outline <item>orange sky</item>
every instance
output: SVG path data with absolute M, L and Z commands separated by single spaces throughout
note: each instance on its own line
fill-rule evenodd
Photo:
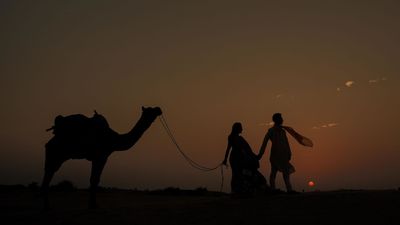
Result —
M 249 1 L 238 3 L 231 1 L 192 2 L 176 1 L 117 2 L 113 1 L 35 2 L 1 1 L 0 6 L 0 118 L 2 126 L 0 133 L 0 183 L 6 184 L 40 182 L 44 157 L 44 145 L 53 134 L 43 131 L 52 125 L 55 116 L 80 113 L 91 116 L 94 109 L 105 116 L 113 129 L 119 132 L 127 132 L 139 117 L 141 106 L 160 106 L 182 148 L 194 159 L 207 166 L 214 166 L 222 161 L 231 125 L 237 121 L 242 122 L 244 129 L 243 135 L 257 153 L 273 113 L 282 112 L 286 124 L 313 140 L 315 145 L 311 151 L 291 140 L 293 163 L 298 170 L 293 176 L 294 187 L 299 190 L 306 189 L 308 180 L 314 180 L 316 189 L 326 190 L 344 188 L 399 188 L 400 158 L 398 132 L 400 111 L 399 66 L 400 39 L 398 1 L 287 1 L 279 3 L 271 1 Z M 194 170 L 182 159 L 157 120 L 131 151 L 115 153 L 110 157 L 103 174 L 101 185 L 142 189 L 175 186 L 186 188 L 206 187 L 216 191 L 220 184 L 219 171 L 205 173 Z M 87 187 L 91 164 L 83 160 L 66 162 L 53 182 L 68 179 L 82 187 Z M 268 155 L 262 159 L 261 170 L 265 176 L 269 171 Z M 230 172 L 226 170 L 225 191 L 229 190 Z M 283 187 L 279 176 L 278 185 Z

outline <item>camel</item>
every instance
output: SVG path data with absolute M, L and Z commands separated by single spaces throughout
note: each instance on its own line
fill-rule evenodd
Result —
M 90 187 L 89 208 L 97 208 L 96 197 L 96 190 L 99 184 L 101 175 L 108 158 L 113 151 L 123 151 L 128 150 L 135 144 L 154 121 L 154 120 L 163 113 L 159 107 L 149 108 L 142 107 L 142 115 L 133 128 L 127 133 L 123 134 L 119 134 L 111 129 L 108 125 L 106 119 L 95 111 L 95 115 L 91 118 L 78 114 L 65 117 L 61 116 L 56 117 L 55 125 L 47 130 L 53 130 L 54 135 L 45 146 L 45 170 L 41 188 L 41 193 L 44 199 L 44 208 L 49 209 L 48 193 L 50 183 L 55 173 L 61 166 L 64 162 L 70 159 L 84 159 L 91 161 L 92 165 L 90 179 Z

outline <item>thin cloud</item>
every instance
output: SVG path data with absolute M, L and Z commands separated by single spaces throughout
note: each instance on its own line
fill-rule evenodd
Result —
M 382 78 L 375 79 L 371 79 L 367 82 L 369 82 L 369 84 L 374 84 L 379 82 L 383 82 L 387 81 L 387 78 L 386 77 L 382 77 Z
M 354 84 L 356 82 L 349 80 L 351 81 L 346 81 L 345 84 L 348 88 L 351 88 Z
M 330 128 L 336 127 L 340 124 L 336 123 L 332 122 L 332 123 L 323 124 L 318 126 L 313 126 L 312 129 L 317 129 L 315 130 Z
M 272 127 L 274 124 L 274 122 L 268 122 L 266 123 L 260 123 L 259 126 L 267 126 Z
M 368 80 L 368 84 L 371 85 L 379 85 L 379 83 L 382 83 L 387 81 L 389 79 L 386 77 L 378 77 L 380 78 L 370 79 Z M 352 88 L 355 84 L 356 82 L 352 80 L 349 80 L 344 83 L 344 86 L 348 88 Z M 337 86 L 336 91 L 338 94 L 342 92 L 345 92 L 345 88 L 342 86 L 343 87 L 338 87 Z M 364 81 L 359 85 L 363 85 L 365 84 Z
M 371 84 L 379 82 L 380 81 L 375 79 L 373 80 L 372 80 L 367 81 Z

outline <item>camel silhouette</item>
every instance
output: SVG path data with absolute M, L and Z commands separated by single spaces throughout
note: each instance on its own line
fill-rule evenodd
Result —
M 61 116 L 56 117 L 54 126 L 47 130 L 53 130 L 54 135 L 45 146 L 45 170 L 41 188 L 41 194 L 44 200 L 44 208 L 48 210 L 49 206 L 48 194 L 50 183 L 55 173 L 61 166 L 64 162 L 70 159 L 86 159 L 92 162 L 90 181 L 90 187 L 89 208 L 97 208 L 96 197 L 96 190 L 100 181 L 101 174 L 109 156 L 115 151 L 124 151 L 129 149 L 135 144 L 154 121 L 154 120 L 163 113 L 159 107 L 149 108 L 142 107 L 142 115 L 133 128 L 127 133 L 123 134 L 119 134 L 110 128 L 105 118 L 96 112 L 92 119 L 80 114 L 65 117 Z

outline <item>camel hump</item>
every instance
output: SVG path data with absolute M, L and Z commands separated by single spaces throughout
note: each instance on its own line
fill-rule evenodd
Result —
M 65 116 L 59 115 L 55 118 L 54 122 L 54 126 L 52 128 L 54 135 L 59 136 L 79 136 L 86 133 L 91 133 L 93 134 L 107 132 L 105 131 L 109 130 L 109 125 L 105 117 L 99 114 L 95 113 L 91 118 L 81 114 L 77 114 Z
M 106 119 L 103 115 L 99 114 L 95 111 L 94 111 L 95 113 L 92 118 L 90 118 L 92 125 L 95 126 L 96 129 L 108 129 L 109 127 L 109 125 Z

